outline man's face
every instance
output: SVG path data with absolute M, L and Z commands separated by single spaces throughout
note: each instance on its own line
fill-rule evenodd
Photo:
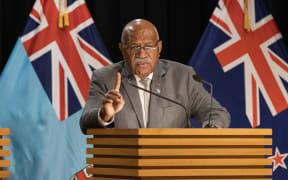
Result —
M 159 39 L 158 38 L 154 31 L 149 29 L 141 29 L 143 30 L 136 31 L 132 33 L 130 33 L 126 40 L 121 45 L 120 43 L 120 48 L 124 58 L 134 74 L 138 75 L 141 79 L 145 79 L 151 72 L 153 72 L 158 61 L 159 57 L 162 47 L 162 42 L 157 40 Z

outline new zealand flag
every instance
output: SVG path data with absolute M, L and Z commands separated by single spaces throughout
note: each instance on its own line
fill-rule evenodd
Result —
M 273 162 L 273 180 L 288 180 L 288 173 L 286 163 L 288 163 L 288 133 L 287 129 L 288 125 L 288 96 L 287 92 L 288 70 L 288 55 L 287 50 L 281 38 L 281 35 L 273 18 L 262 0 L 248 0 L 247 6 L 245 6 L 244 0 L 220 0 L 210 19 L 210 21 L 204 33 L 200 42 L 189 63 L 205 79 L 214 84 L 214 95 L 219 102 L 226 107 L 231 114 L 231 128 L 273 128 L 273 156 L 269 157 Z M 244 23 L 245 9 L 248 14 L 251 29 L 248 31 L 244 29 Z

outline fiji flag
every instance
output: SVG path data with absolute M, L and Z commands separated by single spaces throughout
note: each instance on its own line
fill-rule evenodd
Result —
M 7 64 L 0 78 L 0 128 L 11 128 L 11 134 L 11 154 L 9 158 L 11 162 L 10 172 L 12 180 L 63 180 L 68 179 L 78 171 L 86 166 L 86 139 L 79 127 L 79 120 L 82 108 L 85 104 L 88 93 L 90 78 L 93 70 L 109 64 L 107 53 L 88 10 L 84 0 L 36 0 L 23 33 L 19 38 Z
M 288 96 L 287 92 L 288 70 L 288 57 L 287 50 L 281 39 L 281 35 L 274 20 L 264 4 L 263 0 L 220 0 L 210 19 L 210 21 L 198 46 L 190 61 L 190 65 L 194 66 L 197 72 L 205 79 L 212 82 L 215 88 L 214 95 L 228 110 L 231 114 L 232 121 L 231 128 L 273 128 L 273 156 L 269 157 L 273 162 L 273 180 L 288 180 L 288 174 L 287 166 L 288 160 Z

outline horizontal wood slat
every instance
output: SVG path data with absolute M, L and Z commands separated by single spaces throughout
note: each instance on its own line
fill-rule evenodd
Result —
M 10 160 L 0 160 L 0 167 L 10 167 Z
M 5 135 L 10 135 L 10 128 L 0 128 L 0 136 Z
M 0 157 L 6 156 L 10 156 L 10 150 L 6 149 L 0 149 Z
M 272 162 L 271 159 L 249 159 L 245 158 L 241 159 L 234 159 L 236 158 L 230 159 L 136 159 L 120 158 L 122 159 L 116 158 L 99 158 L 95 157 L 97 158 L 87 158 L 87 164 L 101 165 L 124 166 L 130 167 L 129 166 L 147 167 L 151 166 L 156 167 L 161 166 L 159 167 L 168 166 L 187 166 L 191 167 L 196 166 L 220 166 L 218 167 L 225 166 L 272 166 Z
M 142 146 L 147 145 L 159 145 L 157 146 L 164 145 L 221 145 L 225 146 L 242 145 L 272 145 L 272 139 L 264 138 L 101 138 L 103 137 L 95 139 L 96 138 L 88 138 L 87 140 L 87 144 L 102 145 L 138 145 Z
M 10 144 L 10 139 L 0 139 L 0 146 L 9 146 Z
M 272 149 L 262 148 L 208 148 L 197 148 L 193 149 L 193 148 L 174 149 L 169 148 L 169 149 L 162 148 L 164 149 L 158 148 L 137 149 L 127 148 L 87 148 L 87 154 L 109 155 L 126 156 L 255 156 L 268 155 L 272 155 Z
M 171 135 L 183 135 L 187 136 L 192 135 L 208 135 L 219 136 L 228 135 L 237 136 L 241 135 L 241 136 L 245 135 L 250 136 L 257 136 L 272 135 L 272 129 L 241 129 L 233 128 L 224 129 L 226 128 L 220 129 L 205 129 L 205 131 L 202 130 L 204 129 L 198 128 L 147 128 L 138 129 L 109 129 L 107 132 L 107 129 L 89 129 L 87 130 L 87 134 L 94 135 L 110 135 L 114 136 L 123 135 L 160 135 L 160 134 L 164 136 Z
M 4 171 L 0 170 L 0 177 L 3 178 L 10 178 L 11 174 L 10 176 L 10 171 Z
M 271 176 L 272 174 L 272 170 L 270 169 L 261 168 L 241 169 L 140 169 L 134 170 L 134 169 L 112 168 L 87 168 L 87 174 L 94 173 L 92 174 L 113 175 L 139 177 L 144 177 L 171 176 L 194 176 L 198 177 L 205 176 L 211 176 L 215 177 L 220 176 L 241 176 Z

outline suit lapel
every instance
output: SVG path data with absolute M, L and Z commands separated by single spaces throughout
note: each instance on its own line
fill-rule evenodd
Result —
M 129 103 L 131 104 L 132 109 L 135 113 L 136 114 L 139 125 L 140 128 L 144 128 L 144 124 L 142 112 L 142 107 L 138 91 L 138 89 L 128 84 L 128 79 L 133 81 L 131 82 L 136 84 L 136 82 L 135 78 L 132 73 L 128 67 L 126 63 L 124 63 L 123 68 L 121 74 L 123 78 L 121 80 L 121 84 L 123 87 L 127 95 Z M 128 103 L 127 101 L 126 103 Z
M 155 121 L 156 121 L 160 120 L 161 116 L 162 106 L 159 105 L 162 103 L 159 103 L 163 101 L 156 96 L 151 94 L 150 97 L 149 112 L 147 126 L 149 129 L 150 125 L 156 124 L 152 122 Z M 166 71 L 161 62 L 162 61 L 158 61 L 157 65 L 156 65 L 151 84 L 150 89 L 153 92 L 158 94 L 162 94 L 161 93 L 163 87 L 161 86 L 162 82 L 162 77 L 165 75 Z

